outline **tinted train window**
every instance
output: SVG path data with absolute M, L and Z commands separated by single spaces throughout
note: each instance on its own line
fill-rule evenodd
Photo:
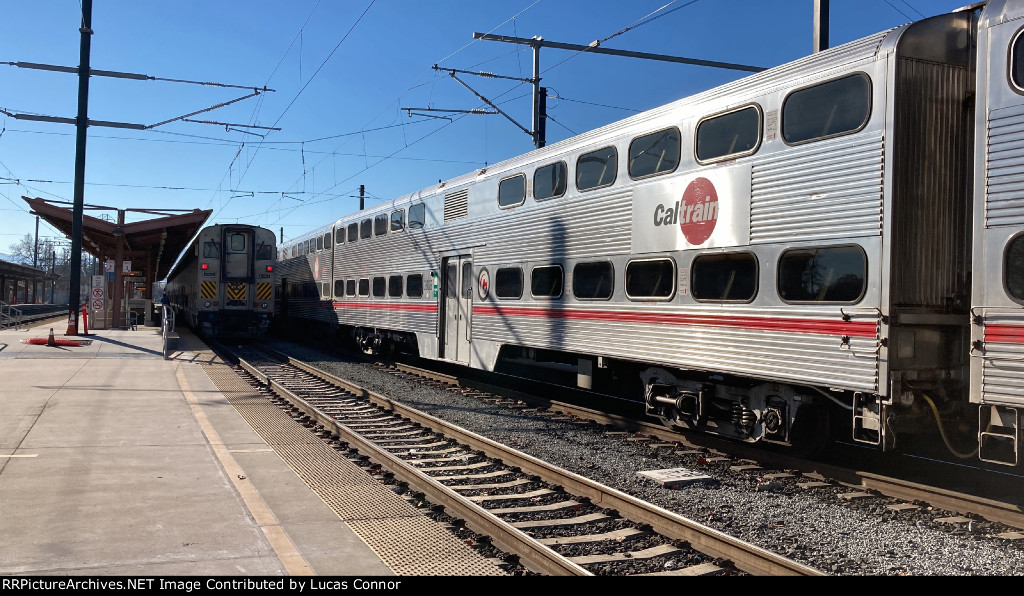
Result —
M 567 185 L 567 167 L 565 163 L 560 161 L 537 169 L 534 175 L 534 196 L 535 200 L 542 200 L 561 196 L 565 193 Z
M 691 289 L 694 299 L 702 301 L 726 302 L 724 301 L 749 302 L 755 298 L 758 287 L 758 266 L 756 258 L 752 253 L 733 253 L 729 254 L 711 254 L 701 255 L 695 258 L 691 270 Z
M 346 286 L 345 288 L 347 296 L 356 296 L 356 280 L 351 279 L 346 281 Z
M 404 229 L 405 225 L 405 211 L 402 209 L 392 211 L 390 218 L 390 227 L 391 231 L 400 231 Z
M 335 234 L 335 244 L 342 244 L 345 240 L 345 229 L 342 227 L 336 229 Z
M 524 175 L 520 174 L 500 181 L 498 191 L 498 201 L 499 207 L 509 207 L 519 205 L 525 201 L 526 185 L 526 179 Z
M 369 278 L 363 278 L 358 280 L 358 295 L 364 297 L 369 296 Z
M 257 245 L 255 253 L 255 260 L 271 260 L 273 257 L 273 248 L 270 244 L 262 243 Z
M 368 218 L 364 220 L 360 223 L 360 239 L 366 239 L 371 237 L 372 233 L 373 220 Z
M 319 251 L 323 250 L 324 246 L 323 239 L 323 237 L 320 237 L 316 238 L 316 250 Z
M 421 203 L 411 206 L 409 210 L 408 228 L 413 229 L 422 228 L 425 224 L 425 205 Z
M 343 280 L 336 280 L 334 283 L 334 293 L 335 297 L 339 297 L 339 298 L 344 296 L 345 285 Z
M 1006 251 L 1004 264 L 1006 289 L 1010 296 L 1019 301 L 1024 301 L 1024 235 L 1019 235 L 1010 242 Z
M 1018 33 L 1012 45 L 1011 50 L 1010 63 L 1011 61 L 1010 75 L 1012 83 L 1020 90 L 1024 90 L 1024 35 Z
M 374 297 L 384 297 L 386 292 L 386 278 L 382 277 L 374 277 L 372 285 L 372 293 Z
M 239 233 L 233 233 L 230 237 L 229 242 L 230 250 L 233 252 L 241 252 L 245 250 L 246 246 L 246 238 L 245 234 Z
M 796 249 L 786 251 L 780 258 L 778 268 L 778 291 L 781 298 L 786 301 L 797 302 L 831 302 L 854 303 L 860 300 L 865 291 L 867 268 L 866 255 L 859 246 L 841 246 L 839 247 Z
M 582 155 L 578 158 L 576 166 L 576 183 L 577 189 L 582 191 L 611 185 L 615 180 L 617 172 L 617 150 L 613 147 L 608 147 Z
M 563 271 L 561 266 L 541 266 L 533 268 L 531 275 L 531 294 L 535 297 L 549 297 L 554 298 L 561 297 L 563 290 Z
M 636 138 L 630 143 L 628 169 L 631 178 L 640 178 L 662 173 L 667 173 L 675 170 L 679 163 L 680 149 L 680 131 L 674 127 Z
M 326 251 L 331 248 L 331 242 L 332 236 L 330 232 L 323 235 L 323 247 Z
M 521 297 L 523 288 L 523 272 L 521 268 L 517 267 L 498 268 L 495 274 L 495 280 L 494 289 L 496 297 L 500 298 L 513 299 Z
M 355 242 L 358 238 L 359 227 L 357 223 L 353 223 L 348 225 L 347 234 L 347 238 L 348 242 Z
M 388 277 L 388 297 L 401 297 L 402 295 L 403 277 L 398 275 Z
M 625 275 L 625 287 L 627 296 L 631 299 L 670 299 L 675 294 L 675 264 L 673 260 L 668 258 L 637 261 L 633 261 L 627 264 Z
M 739 110 L 705 119 L 698 124 L 696 135 L 696 156 L 698 161 L 705 162 L 722 158 L 733 157 L 750 154 L 756 150 L 760 141 L 760 131 L 761 119 L 759 110 L 754 107 L 748 107 Z
M 576 265 L 573 270 L 572 288 L 574 296 L 579 299 L 607 299 L 612 296 L 613 286 L 613 266 L 609 261 L 582 263 Z
M 785 141 L 792 144 L 805 142 L 857 131 L 866 124 L 871 109 L 871 86 L 868 77 L 862 74 L 857 74 L 793 92 L 784 101 L 782 111 L 782 134 Z
M 386 234 L 389 224 L 389 217 L 385 214 L 375 216 L 374 221 L 374 235 L 378 236 Z
M 417 298 L 422 297 L 423 291 L 422 275 L 418 274 L 414 274 L 412 275 L 408 275 L 406 279 L 406 296 Z
M 219 244 L 214 241 L 208 241 L 203 243 L 203 258 L 218 258 L 220 255 Z
M 324 282 L 321 287 L 322 291 L 322 297 L 327 298 L 331 298 L 331 284 L 328 282 Z

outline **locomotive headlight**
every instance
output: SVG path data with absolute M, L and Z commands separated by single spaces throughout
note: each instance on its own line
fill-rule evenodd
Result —
M 211 302 L 210 301 L 206 301 L 205 303 L 204 301 L 204 307 L 209 308 L 211 306 Z
M 262 308 L 266 308 L 268 307 L 267 303 L 262 303 L 261 306 Z

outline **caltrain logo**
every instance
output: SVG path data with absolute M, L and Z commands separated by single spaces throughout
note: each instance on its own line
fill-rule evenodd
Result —
M 489 274 L 486 268 L 482 268 L 479 273 L 478 280 L 478 292 L 481 299 L 486 300 L 489 294 Z
M 654 211 L 654 226 L 661 226 L 678 224 L 686 240 L 692 245 L 701 245 L 710 238 L 718 221 L 719 203 L 717 192 L 711 181 L 699 176 L 687 186 L 680 200 L 674 204 L 659 204 Z

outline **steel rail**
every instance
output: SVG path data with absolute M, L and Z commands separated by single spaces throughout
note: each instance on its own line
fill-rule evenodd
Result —
M 821 571 L 760 548 L 619 491 L 570 472 L 552 467 L 542 460 L 500 444 L 353 384 L 299 360 L 277 352 L 287 363 L 338 387 L 367 399 L 379 406 L 445 435 L 452 437 L 491 457 L 539 477 L 544 481 L 562 486 L 569 493 L 589 499 L 592 503 L 615 510 L 627 518 L 650 525 L 653 530 L 670 538 L 688 541 L 693 548 L 712 556 L 727 559 L 733 562 L 738 569 L 755 575 L 818 576 L 826 574 Z M 421 481 L 417 479 L 418 483 L 442 489 L 442 495 L 445 499 L 458 497 L 432 479 Z M 317 417 L 333 425 L 332 419 L 318 412 Z M 507 531 L 516 537 L 523 533 L 509 526 Z M 369 443 L 367 448 L 384 456 L 384 452 Z M 487 518 L 494 517 L 482 509 Z

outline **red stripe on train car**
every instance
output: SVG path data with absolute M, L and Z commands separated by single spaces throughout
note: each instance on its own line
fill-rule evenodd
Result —
M 333 302 L 334 308 L 348 308 L 373 309 L 399 311 L 424 312 L 436 312 L 437 308 L 436 304 L 432 303 L 428 304 L 409 304 L 378 302 Z
M 1024 326 L 1020 325 L 986 325 L 985 330 L 984 342 L 1006 343 L 1019 343 L 1024 344 Z
M 691 315 L 659 312 L 649 313 L 597 310 L 546 308 L 474 306 L 473 315 L 515 316 L 614 322 L 727 327 L 749 329 L 801 333 L 807 333 L 872 338 L 877 338 L 877 325 L 873 322 L 850 322 L 809 319 L 698 315 Z

